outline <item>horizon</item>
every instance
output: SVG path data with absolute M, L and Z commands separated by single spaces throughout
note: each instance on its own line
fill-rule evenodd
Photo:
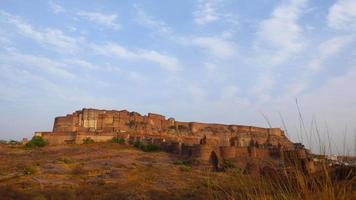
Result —
M 79 108 L 90 107 L 98 109 L 125 109 L 141 113 L 158 113 L 181 121 L 246 125 L 281 128 L 288 133 L 288 138 L 294 142 L 300 142 L 315 152 L 319 151 L 320 145 L 316 134 L 321 134 L 322 144 L 327 146 L 332 143 L 332 149 L 325 149 L 332 154 L 356 154 L 356 94 L 353 87 L 356 83 L 356 0 L 294 0 L 250 1 L 204 0 L 171 2 L 150 0 L 146 1 L 81 1 L 37 0 L 29 2 L 4 0 L 0 2 L 0 81 L 0 127 L 0 139 L 16 139 L 29 138 L 37 131 L 52 129 L 54 117 L 70 114 Z

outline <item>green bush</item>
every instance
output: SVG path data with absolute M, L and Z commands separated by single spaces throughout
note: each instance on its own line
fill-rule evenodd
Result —
M 117 143 L 122 144 L 126 141 L 124 140 L 126 139 L 118 137 L 114 137 L 114 139 L 113 137 L 111 141 L 114 143 Z
M 159 146 L 158 146 L 154 144 L 149 144 L 143 147 L 145 148 L 143 150 L 147 152 L 151 152 L 158 151 L 160 150 Z
M 44 147 L 44 146 L 48 145 L 48 142 L 45 140 L 40 136 L 35 136 L 27 143 L 26 143 L 25 147 L 28 148 L 40 147 Z
M 134 147 L 142 149 L 145 145 L 141 142 L 140 141 L 136 141 L 135 143 L 134 141 Z
M 95 143 L 95 141 L 89 137 L 84 139 L 83 140 L 83 144 L 91 144 Z
M 134 143 L 134 147 L 138 148 L 146 152 L 150 152 L 159 151 L 160 149 L 161 148 L 157 145 L 153 144 L 149 144 L 145 145 L 143 142 L 137 141 Z
M 22 143 L 20 142 L 15 140 L 11 140 L 7 143 L 10 145 L 19 145 Z

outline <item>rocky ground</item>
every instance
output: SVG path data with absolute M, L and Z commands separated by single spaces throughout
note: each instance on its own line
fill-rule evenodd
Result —
M 0 145 L 0 199 L 64 199 L 68 200 L 73 199 L 307 199 L 308 195 L 322 195 L 323 192 L 319 193 L 304 191 L 298 192 L 299 188 L 286 185 L 275 187 L 271 185 L 271 179 L 266 180 L 248 175 L 244 175 L 240 169 L 236 167 L 223 172 L 212 172 L 207 167 L 190 165 L 185 163 L 173 154 L 162 152 L 144 152 L 133 147 L 112 143 L 93 143 L 95 144 L 77 145 L 47 146 L 43 148 L 27 149 L 19 147 Z M 346 199 L 355 197 L 356 193 L 348 192 L 344 188 L 340 189 L 341 193 L 337 192 L 335 187 L 332 195 L 343 195 L 338 199 Z

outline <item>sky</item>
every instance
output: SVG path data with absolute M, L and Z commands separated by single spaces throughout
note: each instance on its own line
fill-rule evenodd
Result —
M 328 153 L 355 153 L 356 114 L 356 0 L 188 0 L 173 1 L 157 0 L 130 0 L 125 1 L 105 0 L 96 1 L 44 0 L 23 1 L 19 0 L 0 0 L 0 139 L 15 139 L 30 138 L 35 131 L 51 130 L 55 116 L 66 115 L 85 107 L 135 111 L 144 114 L 149 112 L 160 113 L 180 121 L 192 121 L 279 127 L 287 130 L 288 137 L 295 142 L 302 142 L 315 152 L 325 148 Z

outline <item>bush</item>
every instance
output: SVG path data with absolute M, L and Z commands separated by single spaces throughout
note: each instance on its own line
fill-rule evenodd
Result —
M 10 145 L 19 145 L 22 143 L 20 142 L 15 140 L 11 140 L 7 143 Z
M 224 160 L 224 167 L 227 168 L 235 168 L 236 167 L 235 164 L 236 163 L 234 163 L 230 160 Z
M 143 147 L 145 148 L 143 150 L 147 152 L 151 152 L 158 151 L 160 150 L 159 146 L 158 146 L 154 144 L 149 144 Z
M 178 160 L 174 162 L 174 164 L 179 165 L 183 165 L 192 167 L 194 165 L 199 165 L 200 163 L 200 161 L 196 159 L 191 159 L 187 160 Z
M 145 145 L 145 144 L 139 141 L 138 141 L 134 143 L 134 147 L 138 148 L 146 152 L 150 152 L 159 151 L 160 149 L 161 148 L 157 145 L 153 144 L 149 144 Z
M 9 143 L 5 140 L 0 140 L 0 144 L 7 144 Z
M 180 171 L 189 172 L 193 171 L 192 170 L 192 167 L 188 165 L 183 165 L 179 167 Z
M 40 147 L 44 147 L 44 146 L 48 145 L 48 142 L 45 140 L 40 136 L 35 136 L 27 143 L 26 143 L 25 147 L 28 148 Z
M 124 138 L 117 137 L 113 137 L 111 141 L 114 143 L 117 143 L 122 144 L 126 141 L 125 140 Z
M 37 173 L 37 168 L 34 166 L 26 166 L 23 171 L 24 175 L 33 175 Z
M 138 141 L 137 140 L 134 144 L 134 147 L 141 149 L 145 146 L 142 142 Z
M 58 160 L 66 164 L 71 164 L 75 162 L 75 161 L 68 157 L 60 157 Z
M 95 141 L 89 137 L 84 139 L 83 140 L 83 144 L 91 144 L 95 143 Z

